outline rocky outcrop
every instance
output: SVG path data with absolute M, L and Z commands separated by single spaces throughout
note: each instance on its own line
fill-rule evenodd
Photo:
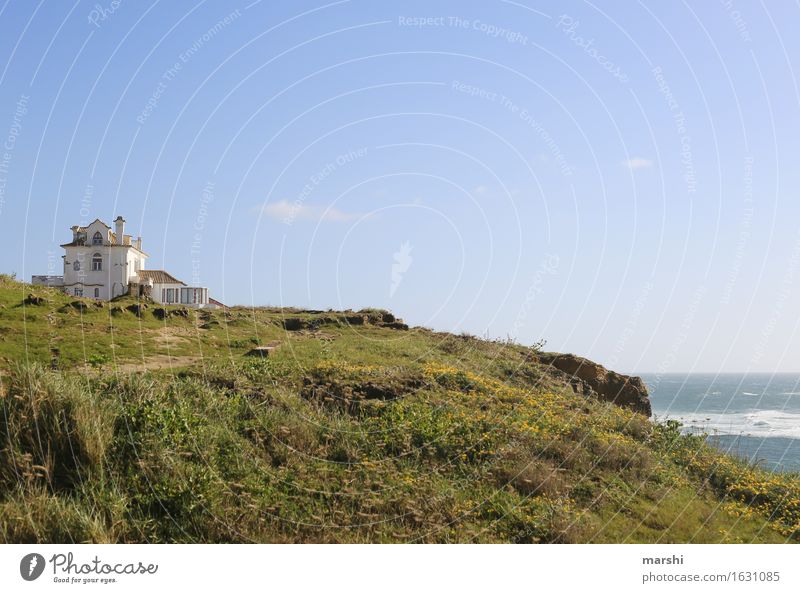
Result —
M 286 317 L 279 322 L 286 331 L 318 331 L 322 326 L 333 325 L 350 327 L 355 326 L 372 326 L 398 330 L 408 330 L 409 326 L 401 319 L 386 311 L 379 311 L 359 312 L 345 311 L 344 313 L 314 317 Z
M 575 392 L 590 396 L 628 408 L 650 417 L 652 412 L 647 388 L 641 378 L 619 374 L 587 359 L 570 354 L 544 353 L 538 356 L 540 363 L 549 367 L 553 373 L 560 374 L 569 382 Z
M 256 357 L 265 358 L 269 357 L 272 352 L 276 349 L 276 346 L 256 346 L 245 353 L 245 356 L 252 356 Z
M 30 293 L 23 301 L 25 305 L 34 306 L 41 306 L 47 304 L 48 302 L 47 298 Z
M 188 318 L 189 312 L 187 308 L 170 309 L 163 307 L 159 308 L 155 308 L 152 313 L 158 319 L 162 320 L 166 319 L 170 317 L 181 317 Z
M 124 308 L 138 317 L 142 317 L 145 311 L 148 307 L 148 305 L 144 303 L 135 303 L 137 304 L 132 304 Z

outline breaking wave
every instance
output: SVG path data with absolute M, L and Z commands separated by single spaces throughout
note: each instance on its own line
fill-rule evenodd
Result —
M 705 432 L 710 434 L 741 435 L 756 437 L 778 437 L 800 439 L 800 413 L 796 413 L 777 410 L 762 410 L 758 411 L 731 413 L 705 413 L 667 414 L 668 418 L 678 420 L 688 429 L 692 431 Z

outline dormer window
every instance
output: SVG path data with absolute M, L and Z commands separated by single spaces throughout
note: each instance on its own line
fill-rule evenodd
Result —
M 100 253 L 95 253 L 92 258 L 92 271 L 102 271 L 102 257 Z
M 103 244 L 103 240 L 102 236 L 100 232 L 96 232 L 93 236 L 92 243 L 94 245 L 101 245 Z

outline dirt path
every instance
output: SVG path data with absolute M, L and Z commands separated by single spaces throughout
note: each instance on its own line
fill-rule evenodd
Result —
M 202 360 L 202 356 L 182 356 L 154 355 L 136 362 L 129 362 L 115 365 L 115 371 L 125 373 L 139 372 L 147 370 L 153 370 L 183 367 L 196 363 Z

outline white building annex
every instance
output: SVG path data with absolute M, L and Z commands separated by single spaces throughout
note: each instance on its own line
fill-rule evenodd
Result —
M 134 241 L 131 236 L 124 234 L 125 220 L 120 215 L 114 220 L 115 231 L 98 218 L 86 227 L 72 226 L 72 241 L 61 246 L 65 251 L 63 257 L 63 276 L 32 276 L 32 284 L 60 287 L 68 294 L 80 297 L 86 297 L 107 301 L 122 295 L 147 296 L 157 303 L 166 304 L 180 304 L 188 307 L 215 308 L 221 304 L 209 297 L 207 288 L 189 286 L 163 270 L 147 270 L 144 265 L 148 256 L 143 250 L 141 236 Z

